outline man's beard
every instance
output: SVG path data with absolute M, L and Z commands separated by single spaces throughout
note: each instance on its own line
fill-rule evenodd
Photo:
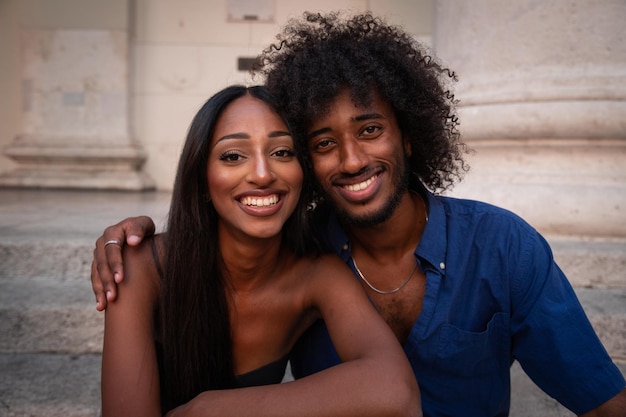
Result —
M 382 223 L 388 220 L 398 206 L 403 196 L 408 191 L 409 175 L 408 165 L 405 160 L 400 175 L 395 176 L 393 184 L 394 190 L 390 198 L 387 200 L 382 208 L 374 212 L 359 216 L 351 215 L 349 211 L 336 206 L 334 203 L 333 206 L 341 222 L 347 226 L 360 227 L 371 227 Z M 326 200 L 333 201 L 327 195 Z

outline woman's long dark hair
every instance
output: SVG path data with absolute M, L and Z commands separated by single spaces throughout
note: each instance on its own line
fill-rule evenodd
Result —
M 179 162 L 171 201 L 166 238 L 166 252 L 160 304 L 159 336 L 163 349 L 162 354 L 161 381 L 163 412 L 167 411 L 190 400 L 202 391 L 232 387 L 234 377 L 229 313 L 217 236 L 218 215 L 207 197 L 208 193 L 207 168 L 211 140 L 216 123 L 222 111 L 236 99 L 248 95 L 263 101 L 276 111 L 276 105 L 265 87 L 230 86 L 217 93 L 206 102 L 192 121 Z M 302 195 L 296 209 L 283 228 L 283 241 L 299 256 L 315 248 L 310 238 L 307 210 L 311 186 L 311 175 L 305 171 Z M 297 149 L 300 163 L 302 151 Z

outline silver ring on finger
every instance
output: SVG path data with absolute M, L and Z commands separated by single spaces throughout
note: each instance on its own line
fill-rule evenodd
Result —
M 108 245 L 112 244 L 117 245 L 121 247 L 122 245 L 122 243 L 120 241 L 116 240 L 109 240 L 104 243 L 104 245 L 105 249 Z

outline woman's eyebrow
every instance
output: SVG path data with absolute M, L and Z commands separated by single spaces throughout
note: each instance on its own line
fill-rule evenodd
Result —
M 215 142 L 218 143 L 224 140 L 235 139 L 250 139 L 250 134 L 243 132 L 238 132 L 234 133 L 228 134 L 221 137 Z M 291 136 L 291 133 L 287 131 L 273 131 L 268 134 L 268 138 L 275 138 L 287 136 Z
M 267 136 L 271 138 L 287 136 L 292 136 L 290 132 L 286 131 L 273 131 Z
M 233 133 L 225 135 L 219 138 L 216 142 L 217 143 L 218 143 L 224 140 L 235 139 L 250 139 L 250 135 L 246 133 L 242 132 L 236 132 L 238 133 Z

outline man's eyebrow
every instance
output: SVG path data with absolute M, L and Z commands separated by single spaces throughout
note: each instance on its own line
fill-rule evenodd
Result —
M 375 119 L 385 118 L 386 117 L 379 113 L 366 113 L 351 118 L 351 121 L 355 121 L 357 122 L 366 120 Z M 324 127 L 311 132 L 307 136 L 308 140 L 318 135 L 331 131 L 331 127 Z
M 330 127 L 324 127 L 319 129 L 318 129 L 309 133 L 307 136 L 308 139 L 310 139 L 318 135 L 331 131 Z
M 372 119 L 377 119 L 384 118 L 383 114 L 377 113 L 365 113 L 367 114 L 362 114 L 352 118 L 353 121 L 360 121 Z

